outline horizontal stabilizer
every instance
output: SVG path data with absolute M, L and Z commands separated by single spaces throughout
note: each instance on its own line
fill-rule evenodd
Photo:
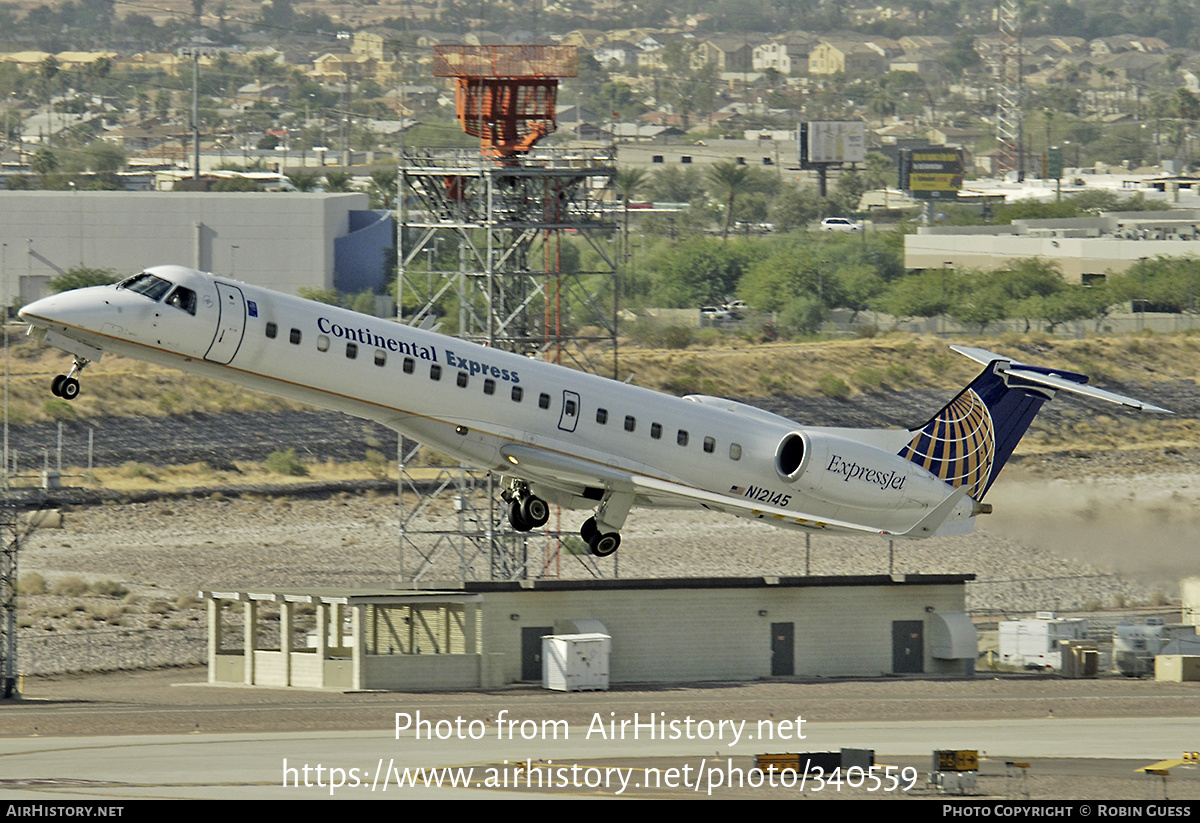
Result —
M 1009 357 L 979 348 L 955 345 L 950 347 L 955 351 L 984 365 L 999 362 L 998 372 L 1021 381 L 1057 390 L 1061 390 L 1121 405 L 1146 412 L 1172 414 L 1170 410 L 1129 397 L 1105 390 L 1085 385 L 1083 381 L 1074 380 L 1052 373 L 1049 369 L 1030 367 Z
M 1051 388 L 1058 389 L 1148 412 L 1172 414 L 1170 410 L 1129 397 L 1105 390 L 1081 384 L 1053 375 L 1034 371 L 1013 365 L 1003 371 L 1007 374 L 1022 380 Z

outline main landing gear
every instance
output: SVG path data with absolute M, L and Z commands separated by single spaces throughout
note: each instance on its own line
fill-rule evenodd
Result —
M 634 494 L 625 492 L 608 492 L 603 497 L 595 517 L 588 518 L 579 531 L 592 556 L 607 557 L 616 552 L 621 543 L 620 529 L 626 519 L 634 501 Z M 512 479 L 500 496 L 508 504 L 508 519 L 513 529 L 519 532 L 527 532 L 544 526 L 549 520 L 549 507 L 545 500 L 533 494 L 526 482 Z
M 503 492 L 501 496 L 508 504 L 508 515 L 509 521 L 514 530 L 521 532 L 527 532 L 543 526 L 548 522 L 550 514 L 548 503 L 532 493 L 526 484 L 517 482 Z
M 618 532 L 601 533 L 596 518 L 592 517 L 585 521 L 580 530 L 581 537 L 588 543 L 590 553 L 597 557 L 606 557 L 612 555 L 620 547 L 621 537 Z
M 54 395 L 69 401 L 75 399 L 80 391 L 80 384 L 75 375 L 79 373 L 89 364 L 90 360 L 76 356 L 74 360 L 72 367 L 68 374 L 56 376 L 52 381 L 51 390 Z
M 597 511 L 596 516 L 585 521 L 580 531 L 581 537 L 587 542 L 591 555 L 598 557 L 607 557 L 616 552 L 621 543 L 620 529 L 624 523 L 634 502 L 634 494 L 626 492 L 609 491 L 605 494 Z

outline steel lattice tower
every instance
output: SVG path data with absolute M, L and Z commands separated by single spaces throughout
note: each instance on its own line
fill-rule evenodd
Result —
M 574 75 L 575 49 L 567 47 L 454 47 L 439 47 L 435 59 L 435 75 L 456 77 L 458 111 L 463 130 L 480 138 L 480 150 L 409 151 L 401 157 L 399 186 L 398 303 L 404 320 L 417 326 L 456 320 L 457 336 L 482 344 L 615 377 L 617 373 L 617 226 L 612 206 L 616 171 L 614 152 L 534 148 L 539 139 L 553 131 L 557 77 Z M 560 537 L 575 533 L 573 520 L 559 533 L 555 516 L 546 529 L 521 534 L 510 529 L 495 477 L 463 468 L 432 470 L 415 467 L 416 449 L 401 448 L 400 462 L 403 487 L 416 504 L 406 509 L 401 495 L 401 565 L 404 582 L 419 584 L 450 551 L 456 557 L 459 579 L 515 579 L 559 575 Z M 455 529 L 430 530 L 422 526 L 438 497 L 452 497 L 457 521 Z M 601 570 L 585 551 L 581 558 L 596 576 Z M 476 567 L 486 558 L 486 574 Z
M 16 508 L 7 502 L 0 508 L 0 529 L 2 533 L 0 549 L 0 697 L 14 697 L 17 692 L 17 595 L 19 538 Z
M 1021 28 L 1019 0 L 1000 0 L 999 23 L 1001 46 L 1001 58 L 996 117 L 999 146 L 997 158 L 997 171 L 1001 174 L 1016 170 L 1023 179 L 1022 144 L 1022 114 L 1021 109 L 1023 77 Z

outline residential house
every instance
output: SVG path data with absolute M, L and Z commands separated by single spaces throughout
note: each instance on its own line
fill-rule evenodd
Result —
M 947 39 L 939 36 L 923 36 L 911 35 L 900 38 L 897 42 L 906 54 L 921 52 L 938 52 L 948 49 L 950 44 Z
M 809 58 L 809 74 L 826 75 L 843 74 L 855 76 L 863 76 L 887 72 L 887 62 L 879 50 L 861 42 L 823 40 L 811 52 Z
M 1165 54 L 1169 49 L 1169 45 L 1163 40 L 1153 37 L 1145 37 L 1125 34 L 1091 40 L 1089 44 L 1092 55 L 1099 56 L 1110 55 L 1133 51 L 1145 54 Z
M 399 38 L 399 32 L 385 27 L 372 27 L 354 32 L 350 50 L 354 54 L 361 55 L 372 59 L 379 63 L 387 63 L 394 59 L 395 46 Z
M 564 35 L 561 41 L 561 45 L 571 45 L 594 50 L 608 42 L 609 37 L 605 32 L 594 29 L 577 29 Z
M 597 47 L 593 50 L 592 55 L 601 65 L 610 70 L 621 69 L 636 63 L 636 57 L 638 50 L 633 44 L 623 41 L 613 41 Z
M 696 68 L 712 65 L 720 72 L 748 72 L 752 70 L 752 48 L 748 42 L 741 38 L 731 37 L 711 37 L 700 42 L 693 57 L 693 63 Z
M 894 72 L 911 72 L 926 77 L 936 74 L 941 67 L 940 60 L 940 54 L 929 51 L 921 51 L 904 54 L 893 59 L 888 63 L 888 70 Z
M 268 83 L 260 84 L 256 82 L 252 82 L 239 87 L 234 105 L 243 107 L 254 103 L 265 102 L 279 102 L 287 99 L 289 95 L 289 88 L 283 83 Z
M 324 53 L 313 61 L 314 68 L 309 72 L 309 76 L 317 82 L 342 84 L 352 80 L 358 80 L 375 76 L 378 63 L 371 58 L 353 53 Z
M 811 50 L 819 41 L 815 35 L 797 31 L 755 46 L 752 50 L 751 64 L 754 71 L 759 72 L 773 69 L 785 75 L 807 72 Z

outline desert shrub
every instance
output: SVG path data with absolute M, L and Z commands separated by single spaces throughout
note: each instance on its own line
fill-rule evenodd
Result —
M 142 478 L 154 481 L 159 480 L 158 476 L 151 471 L 149 467 L 142 463 L 135 461 L 128 461 L 121 465 L 120 473 L 124 476 L 130 478 Z
M 20 576 L 17 586 L 17 592 L 21 595 L 40 595 L 47 593 L 47 585 L 43 576 L 35 572 L 31 572 Z
M 93 593 L 98 595 L 122 598 L 129 593 L 127 588 L 117 581 L 109 580 L 92 582 L 90 588 Z
M 827 373 L 820 378 L 818 382 L 818 387 L 822 394 L 828 397 L 835 399 L 843 400 L 849 397 L 851 391 L 849 385 L 839 377 Z
M 69 576 L 58 579 L 51 587 L 50 593 L 59 596 L 65 596 L 78 597 L 87 593 L 89 589 L 89 585 L 87 581 L 80 577 L 76 576 Z
M 671 349 L 682 349 L 686 348 L 693 342 L 694 336 L 694 331 L 691 327 L 685 326 L 674 325 L 665 327 L 662 331 L 662 343 L 663 347 Z
M 75 419 L 79 413 L 70 401 L 59 399 L 50 399 L 45 402 L 44 409 L 47 416 L 56 421 L 66 421 Z
M 294 448 L 273 451 L 267 458 L 264 464 L 269 471 L 290 476 L 304 476 L 308 474 L 308 469 L 296 455 Z

